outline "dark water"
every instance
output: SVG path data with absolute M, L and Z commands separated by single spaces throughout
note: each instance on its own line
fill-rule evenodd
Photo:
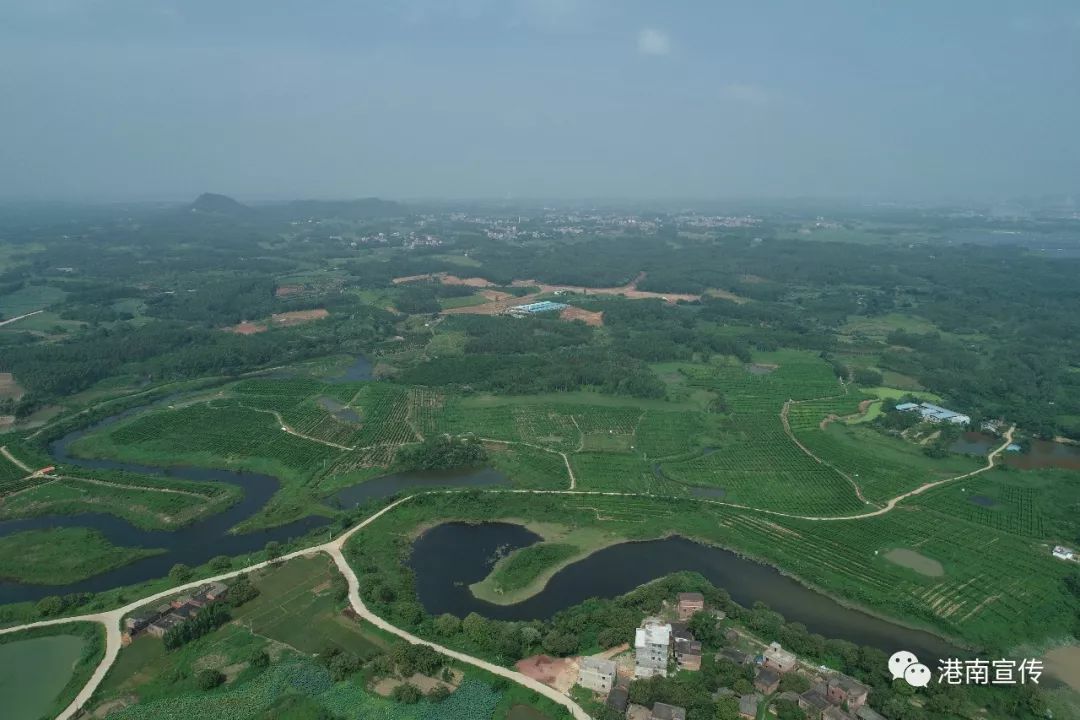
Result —
M 327 379 L 326 382 L 335 383 L 366 381 L 372 380 L 372 364 L 366 357 L 358 356 L 350 366 L 345 370 L 343 374 L 337 377 Z
M 1044 440 L 1033 440 L 1027 452 L 1003 452 L 1000 456 L 1006 464 L 1022 469 L 1054 468 L 1080 469 L 1080 446 L 1076 446 Z M 953 452 L 984 456 L 1004 441 L 998 438 L 981 432 L 966 432 L 949 447 Z
M 344 509 L 352 508 L 368 500 L 390 496 L 396 493 L 424 488 L 445 487 L 485 487 L 509 484 L 509 479 L 500 472 L 491 468 L 480 468 L 476 469 L 437 471 L 415 471 L 392 474 L 374 479 L 342 489 L 327 499 L 327 504 Z
M 889 654 L 901 649 L 912 651 L 921 658 L 942 658 L 963 655 L 962 651 L 930 633 L 909 629 L 844 606 L 765 565 L 741 558 L 732 552 L 677 537 L 661 540 L 622 543 L 599 551 L 555 574 L 540 594 L 508 607 L 475 599 L 467 587 L 487 576 L 498 548 L 516 549 L 538 542 L 540 538 L 522 526 L 505 523 L 466 524 L 447 523 L 428 530 L 415 541 L 409 563 L 416 576 L 416 587 L 420 602 L 430 614 L 452 613 L 462 618 L 472 611 L 493 619 L 514 620 L 544 619 L 591 597 L 616 597 L 652 580 L 678 571 L 695 571 L 729 592 L 734 600 L 747 608 L 759 599 L 790 620 L 803 623 L 811 632 L 878 648 Z
M 983 507 L 994 507 L 996 504 L 993 499 L 982 495 L 972 495 L 969 499 L 970 502 Z

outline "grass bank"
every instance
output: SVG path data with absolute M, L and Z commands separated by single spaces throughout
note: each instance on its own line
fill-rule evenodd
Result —
M 79 581 L 149 556 L 165 552 L 159 549 L 119 547 L 113 544 L 99 531 L 77 527 L 25 531 L 0 538 L 0 578 L 22 583 L 45 585 L 62 585 Z

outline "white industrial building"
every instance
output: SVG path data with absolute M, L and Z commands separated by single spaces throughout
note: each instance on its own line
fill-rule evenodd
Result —
M 918 412 L 924 421 L 939 423 L 944 422 L 959 425 L 968 425 L 971 421 L 970 416 L 953 411 L 931 403 L 923 403 L 917 404 L 908 402 L 896 405 L 896 410 L 906 412 Z

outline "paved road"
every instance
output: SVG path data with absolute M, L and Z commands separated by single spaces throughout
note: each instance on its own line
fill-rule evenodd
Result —
M 424 644 L 447 656 L 517 682 L 563 705 L 579 720 L 590 720 L 583 709 L 568 697 L 545 685 L 514 671 L 424 640 L 390 624 L 367 609 L 359 595 L 359 579 L 345 559 L 342 550 L 348 538 L 398 506 L 418 496 L 410 495 L 395 501 L 329 542 L 290 553 L 274 560 L 261 562 L 236 570 L 173 587 L 111 611 L 42 621 L 1 629 L 1 635 L 39 627 L 52 626 L 75 622 L 97 622 L 105 625 L 107 636 L 105 655 L 87 683 L 68 707 L 57 716 L 57 720 L 69 720 L 87 703 L 101 683 L 117 656 L 121 646 L 120 624 L 123 617 L 141 607 L 210 582 L 227 580 L 289 559 L 325 553 L 331 557 L 348 582 L 350 604 L 359 616 L 384 630 L 415 644 Z M 903 500 L 944 484 L 975 476 L 994 467 L 995 458 L 1011 443 L 1015 430 L 1013 425 L 1005 434 L 1003 443 L 987 455 L 987 465 L 972 472 L 926 484 L 892 499 L 883 507 L 857 515 L 828 517 L 804 516 L 765 510 L 730 503 L 698 499 L 702 502 L 797 519 L 817 521 L 849 521 L 878 516 L 890 512 Z M 491 490 L 483 492 L 503 492 L 572 495 L 597 495 L 666 498 L 648 493 L 629 493 L 565 490 Z

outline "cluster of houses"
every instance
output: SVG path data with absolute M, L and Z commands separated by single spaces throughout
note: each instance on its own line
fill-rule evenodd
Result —
M 740 716 L 749 720 L 757 717 L 760 703 L 765 696 L 787 700 L 800 707 L 810 720 L 882 720 L 881 716 L 866 705 L 870 689 L 865 685 L 839 672 L 815 677 L 816 683 L 804 693 L 785 692 L 779 693 L 782 677 L 799 669 L 800 664 L 796 655 L 784 649 L 779 643 L 774 642 L 754 657 L 732 647 L 725 648 L 715 657 L 738 664 L 755 666 L 754 691 L 738 697 Z M 687 621 L 697 612 L 705 610 L 704 597 L 699 593 L 680 593 L 677 606 L 678 621 L 666 622 L 657 618 L 646 618 L 635 632 L 633 679 L 667 676 L 670 670 L 696 671 L 701 669 L 702 648 L 687 628 Z M 659 702 L 651 708 L 629 703 L 628 688 L 629 677 L 620 677 L 615 660 L 596 657 L 583 658 L 580 666 L 578 684 L 606 697 L 607 705 L 630 720 L 685 720 L 687 711 L 683 708 Z M 714 695 L 716 700 L 736 694 L 728 688 L 723 688 Z M 734 630 L 727 632 L 730 640 L 739 639 Z M 725 618 L 723 612 L 713 611 L 718 620 Z
M 134 637 L 143 632 L 155 637 L 162 638 L 170 629 L 194 616 L 204 607 L 225 597 L 228 587 L 219 581 L 200 586 L 193 594 L 181 596 L 148 611 L 134 615 L 125 619 L 122 640 L 126 646 Z
M 907 402 L 895 405 L 896 410 L 902 412 L 916 412 L 921 416 L 922 420 L 935 423 L 947 423 L 966 426 L 972 422 L 970 416 L 956 412 L 934 404 L 925 402 L 916 404 L 916 403 Z

